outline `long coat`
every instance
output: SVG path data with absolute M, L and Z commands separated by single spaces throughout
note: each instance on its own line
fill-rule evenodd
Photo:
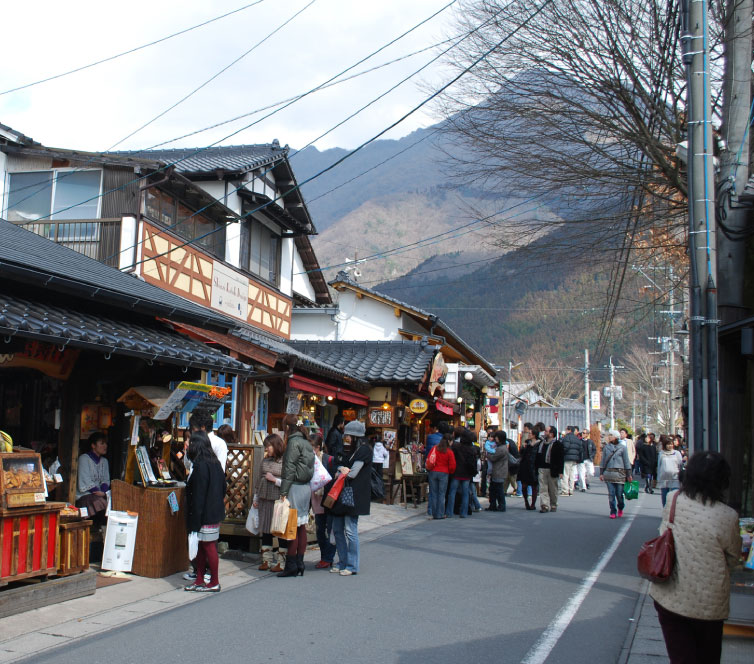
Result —
M 354 478 L 349 475 L 346 485 L 353 489 L 355 506 L 351 507 L 343 506 L 339 500 L 331 510 L 332 514 L 339 516 L 343 515 L 350 516 L 362 516 L 370 514 L 371 498 L 371 486 L 372 448 L 364 442 L 355 451 L 347 461 L 346 465 L 351 468 L 359 461 L 364 463 Z
M 523 443 L 521 448 L 520 465 L 516 478 L 524 484 L 531 485 L 538 485 L 538 479 L 537 472 L 535 465 L 537 446 Z

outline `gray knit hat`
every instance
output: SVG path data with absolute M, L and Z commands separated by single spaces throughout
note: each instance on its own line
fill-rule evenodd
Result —
M 360 438 L 365 436 L 365 424 L 358 420 L 354 420 L 347 423 L 344 429 L 343 434 L 353 436 Z

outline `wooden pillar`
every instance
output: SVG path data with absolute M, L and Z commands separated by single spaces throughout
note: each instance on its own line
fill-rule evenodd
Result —
M 78 373 L 74 372 L 66 383 L 62 398 L 61 409 L 61 424 L 58 441 L 58 457 L 61 463 L 64 480 L 64 495 L 69 503 L 75 503 L 78 460 L 80 452 L 80 423 L 81 409 L 80 386 Z

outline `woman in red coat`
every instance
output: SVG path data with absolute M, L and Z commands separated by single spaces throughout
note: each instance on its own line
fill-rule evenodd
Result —
M 431 513 L 434 519 L 445 519 L 445 501 L 449 478 L 456 470 L 456 458 L 450 447 L 452 440 L 452 434 L 445 434 L 437 445 L 433 448 L 428 457 L 426 465 L 429 472 L 429 476 L 431 504 Z

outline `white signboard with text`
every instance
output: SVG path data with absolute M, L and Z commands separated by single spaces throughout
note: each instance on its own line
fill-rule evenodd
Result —
M 249 279 L 220 263 L 214 260 L 213 267 L 211 298 L 211 306 L 221 312 L 242 320 L 246 320 L 248 309 Z
M 599 410 L 601 406 L 600 391 L 598 390 L 591 390 L 591 409 L 595 410 Z

